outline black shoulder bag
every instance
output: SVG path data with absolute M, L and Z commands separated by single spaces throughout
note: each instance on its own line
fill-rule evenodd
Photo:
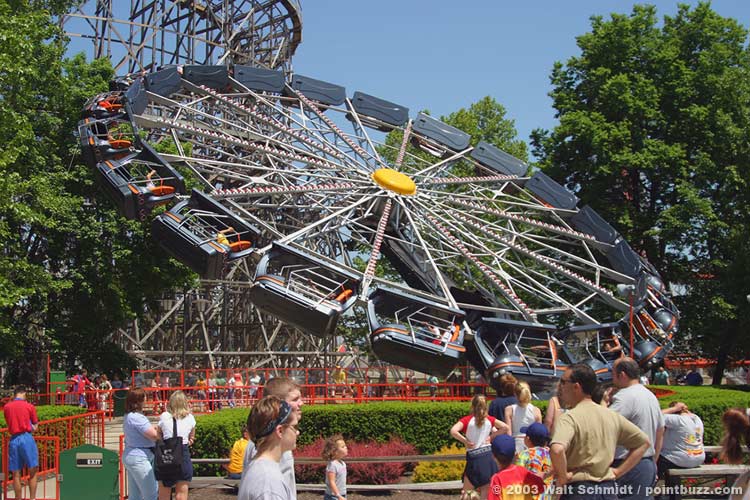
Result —
M 155 451 L 155 455 L 154 472 L 157 480 L 175 481 L 182 479 L 183 445 L 183 440 L 177 433 L 177 420 L 173 417 L 173 436 L 165 440 L 160 439 L 156 442 Z

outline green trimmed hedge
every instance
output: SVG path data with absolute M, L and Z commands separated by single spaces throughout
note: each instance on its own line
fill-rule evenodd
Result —
M 349 440 L 356 441 L 374 440 L 380 442 L 388 441 L 391 436 L 397 436 L 406 442 L 412 444 L 423 454 L 431 454 L 454 441 L 449 434 L 449 430 L 457 420 L 465 415 L 469 408 L 469 403 L 446 402 L 381 402 L 377 403 L 329 405 L 322 405 L 303 407 L 303 417 L 301 422 L 299 444 L 304 445 L 312 442 L 318 437 L 341 433 Z
M 248 408 L 225 409 L 211 414 L 196 416 L 196 429 L 195 440 L 191 448 L 191 457 L 216 458 L 228 457 L 232 445 L 241 435 L 241 431 L 246 422 L 249 412 Z M 202 465 L 195 465 L 195 474 L 204 476 L 211 475 L 223 475 L 227 473 L 218 465 Z
M 690 410 L 701 418 L 704 424 L 704 443 L 708 445 L 719 445 L 723 432 L 721 417 L 727 408 L 737 407 L 742 408 L 750 407 L 750 393 L 739 390 L 729 389 L 725 386 L 718 387 L 714 386 L 654 386 L 676 392 L 672 395 L 665 396 L 659 399 L 662 408 L 668 407 L 670 402 L 675 401 L 685 402 Z
M 393 435 L 415 446 L 420 454 L 431 454 L 456 442 L 449 436 L 449 429 L 460 418 L 467 414 L 470 406 L 468 402 L 380 402 L 376 403 L 304 406 L 298 442 L 299 447 L 310 444 L 320 437 L 326 437 L 339 432 L 348 440 L 362 442 L 370 440 L 386 443 Z M 750 393 L 731 389 L 706 386 L 698 387 L 670 386 L 661 388 L 670 390 L 676 393 L 660 398 L 660 404 L 665 409 L 671 401 L 684 401 L 691 410 L 702 418 L 705 428 L 704 440 L 706 444 L 718 444 L 722 434 L 721 416 L 726 409 L 732 407 L 750 407 Z M 248 414 L 248 408 L 222 410 L 216 413 L 197 417 L 196 439 L 193 449 L 193 457 L 226 457 L 233 443 L 239 436 Z M 545 412 L 548 401 L 534 401 L 535 405 Z M 216 466 L 201 472 L 215 473 L 220 471 Z
M 65 422 L 49 424 L 43 423 L 46 421 L 86 413 L 86 409 L 75 406 L 48 405 L 36 406 L 37 415 L 41 424 L 35 434 L 37 436 L 56 436 L 60 438 L 61 449 L 66 449 L 65 446 L 68 441 L 68 426 Z M 72 448 L 85 443 L 85 424 L 82 418 L 70 427 L 71 436 L 70 443 Z M 2 412 L 0 412 L 0 428 L 6 428 L 7 424 Z
M 81 408 L 77 406 L 51 405 L 42 405 L 40 406 L 36 406 L 37 415 L 40 421 L 50 420 L 84 413 L 88 412 L 85 408 Z M 0 428 L 5 428 L 7 424 L 4 417 L 4 413 L 0 412 Z

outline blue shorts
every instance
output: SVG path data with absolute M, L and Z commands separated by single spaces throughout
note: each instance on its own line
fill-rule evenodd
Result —
M 33 468 L 38 467 L 39 463 L 38 458 L 38 449 L 31 433 L 26 433 L 18 434 L 10 438 L 8 453 L 9 453 L 9 471 L 14 472 L 19 471 L 25 466 L 29 468 Z

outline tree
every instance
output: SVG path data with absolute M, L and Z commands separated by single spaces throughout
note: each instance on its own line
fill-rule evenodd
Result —
M 659 27 L 654 6 L 636 6 L 630 15 L 612 14 L 609 20 L 592 16 L 592 31 L 577 38 L 581 55 L 553 66 L 551 97 L 560 122 L 553 131 L 535 130 L 531 141 L 541 168 L 576 192 L 584 204 L 589 204 L 617 227 L 636 249 L 646 255 L 668 281 L 677 284 L 687 292 L 677 299 L 682 310 L 682 334 L 701 345 L 707 353 L 720 355 L 720 363 L 735 344 L 750 312 L 745 298 L 748 269 L 735 265 L 744 259 L 743 238 L 748 237 L 747 178 L 750 173 L 750 73 L 750 56 L 747 46 L 747 32 L 737 21 L 719 16 L 704 2 L 692 9 L 682 4 L 674 17 L 666 17 Z
M 446 117 L 441 117 L 441 120 L 471 135 L 471 146 L 475 145 L 481 141 L 485 141 L 524 161 L 528 160 L 527 147 L 525 141 L 519 139 L 514 120 L 506 118 L 506 109 L 492 97 L 486 96 L 470 105 L 468 109 L 463 108 L 450 114 Z
M 0 359 L 11 363 L 10 376 L 31 384 L 37 381 L 31 361 L 41 359 L 41 353 L 52 352 L 67 368 L 79 361 L 93 369 L 112 369 L 114 364 L 133 362 L 108 339 L 108 335 L 127 320 L 140 315 L 168 289 L 188 282 L 193 276 L 154 248 L 145 225 L 120 219 L 95 183 L 93 173 L 81 164 L 74 132 L 85 100 L 106 89 L 113 73 L 108 61 L 86 62 L 82 55 L 65 60 L 66 42 L 53 16 L 61 13 L 72 2 L 56 1 L 21 2 L 0 0 L 0 117 L 0 238 L 3 250 L 0 254 Z

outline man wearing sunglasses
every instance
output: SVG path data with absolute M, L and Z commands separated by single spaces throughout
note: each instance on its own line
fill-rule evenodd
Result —
M 631 470 L 640 460 L 650 444 L 646 435 L 633 424 L 620 415 L 593 402 L 590 397 L 597 384 L 596 375 L 589 365 L 576 364 L 569 367 L 560 379 L 558 396 L 563 406 L 569 410 L 560 417 L 556 423 L 550 446 L 550 451 L 555 478 L 556 492 L 562 492 L 561 498 L 567 500 L 617 500 L 618 489 L 615 480 Z M 624 459 L 618 467 L 611 467 L 617 444 L 628 450 Z

